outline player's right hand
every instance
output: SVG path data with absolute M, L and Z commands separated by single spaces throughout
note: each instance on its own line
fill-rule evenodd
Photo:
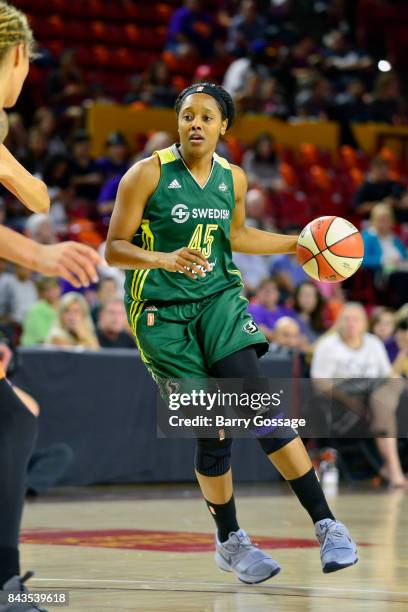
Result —
M 205 277 L 205 270 L 210 271 L 211 269 L 210 265 L 200 250 L 183 247 L 175 251 L 162 254 L 161 263 L 162 268 L 170 272 L 179 272 L 194 279 L 198 276 Z
M 35 263 L 35 270 L 47 276 L 59 276 L 71 283 L 74 287 L 78 288 L 82 286 L 87 287 L 91 284 L 98 281 L 96 266 L 102 263 L 102 259 L 94 249 L 80 243 L 74 242 L 65 242 L 53 245 L 39 245 L 37 259 Z

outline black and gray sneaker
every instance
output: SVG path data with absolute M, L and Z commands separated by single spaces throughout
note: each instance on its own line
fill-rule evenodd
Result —
M 15 576 L 8 580 L 3 586 L 3 590 L 0 590 L 0 594 L 4 597 L 4 593 L 12 592 L 24 594 L 28 594 L 29 592 L 24 583 L 33 576 L 33 572 L 27 572 L 23 577 Z M 25 603 L 17 602 L 3 603 L 4 600 L 0 600 L 0 612 L 48 612 L 43 608 L 39 607 L 33 603 Z
M 215 560 L 219 568 L 225 571 L 234 572 L 240 581 L 249 584 L 254 584 L 262 582 L 277 574 L 281 569 L 278 563 L 268 555 L 252 543 L 249 537 L 243 529 L 239 529 L 238 531 L 230 533 L 227 541 L 222 543 L 216 538 L 216 547 Z

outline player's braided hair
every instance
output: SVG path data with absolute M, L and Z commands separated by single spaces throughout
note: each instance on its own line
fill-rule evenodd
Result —
M 4 1 L 0 1 L 0 65 L 10 48 L 22 43 L 26 44 L 30 59 L 35 58 L 35 43 L 32 30 L 24 13 Z
M 222 87 L 212 83 L 205 82 L 203 83 L 196 83 L 184 89 L 177 98 L 175 104 L 175 109 L 178 116 L 184 99 L 189 95 L 196 93 L 204 93 L 213 97 L 217 103 L 222 115 L 223 120 L 228 119 L 227 130 L 232 126 L 235 116 L 235 106 L 232 98 L 228 92 Z

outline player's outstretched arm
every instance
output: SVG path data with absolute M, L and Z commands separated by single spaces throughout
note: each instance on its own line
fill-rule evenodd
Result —
M 263 254 L 268 255 L 282 253 L 292 253 L 296 252 L 297 236 L 290 236 L 268 232 L 245 225 L 245 200 L 247 189 L 247 182 L 245 174 L 243 170 L 237 166 L 232 165 L 235 195 L 235 207 L 232 218 L 230 239 L 231 243 L 232 251 L 250 254 Z
M 76 287 L 87 286 L 93 282 L 97 282 L 98 278 L 95 266 L 101 263 L 101 258 L 95 250 L 85 245 L 74 242 L 65 242 L 53 245 L 41 245 L 6 227 L 0 225 L 0 258 L 8 260 L 48 276 L 60 276 Z
M 14 157 L 2 143 L 0 146 L 0 182 L 24 204 L 31 211 L 37 213 L 47 213 L 50 205 L 50 200 L 46 186 L 44 182 L 30 174 Z
M 160 162 L 156 155 L 137 163 L 131 167 L 121 180 L 110 222 L 105 253 L 105 257 L 109 265 L 125 269 L 155 269 L 162 268 L 170 272 L 181 272 L 195 279 L 197 274 L 201 276 L 206 275 L 198 266 L 209 269 L 207 259 L 198 251 L 184 247 L 173 252 L 167 253 L 156 251 L 149 251 L 132 244 L 132 240 L 141 224 L 145 208 L 150 197 L 156 189 L 160 179 Z

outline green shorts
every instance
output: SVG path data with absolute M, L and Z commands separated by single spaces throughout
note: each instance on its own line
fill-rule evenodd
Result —
M 126 296 L 125 301 L 129 320 L 142 358 L 154 378 L 166 379 L 208 378 L 212 365 L 224 357 L 254 344 L 259 356 L 268 351 L 268 342 L 247 311 L 247 299 L 240 295 L 241 286 L 234 286 L 224 291 L 199 301 L 184 303 L 167 303 L 135 302 Z

